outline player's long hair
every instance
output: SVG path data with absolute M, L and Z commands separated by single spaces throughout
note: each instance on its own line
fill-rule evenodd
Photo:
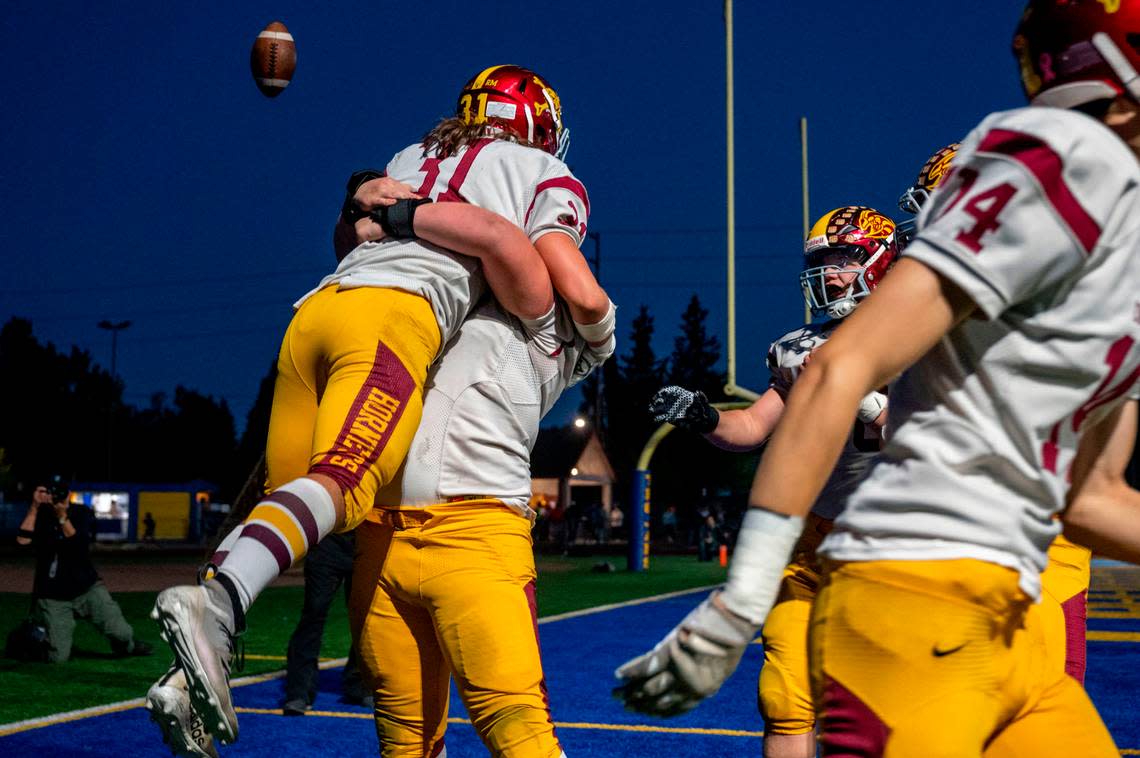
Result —
M 449 157 L 465 146 L 482 139 L 499 139 L 542 150 L 540 145 L 528 141 L 509 131 L 488 123 L 476 124 L 468 124 L 456 116 L 444 119 L 425 135 L 422 141 L 426 153 L 434 150 L 439 158 Z

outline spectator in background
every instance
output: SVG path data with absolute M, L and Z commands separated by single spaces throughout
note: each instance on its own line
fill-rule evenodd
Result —
M 69 504 L 69 486 L 57 475 L 34 489 L 32 504 L 19 529 L 16 543 L 33 547 L 36 559 L 33 593 L 33 616 L 35 621 L 46 629 L 49 642 L 49 661 L 59 663 L 70 658 L 76 617 L 88 620 L 109 640 L 114 653 L 123 656 L 141 656 L 153 653 L 151 645 L 135 638 L 119 607 L 102 582 L 91 560 L 89 547 L 94 525 L 93 513 L 82 503 Z
M 698 559 L 703 562 L 712 560 L 718 549 L 718 527 L 716 517 L 710 512 L 706 511 L 700 525 L 698 535 Z
M 287 716 L 302 716 L 311 706 L 316 696 L 319 672 L 318 663 L 324 629 L 330 607 L 340 586 L 345 585 L 346 602 L 350 595 L 355 545 L 354 534 L 350 533 L 332 533 L 311 549 L 304 563 L 305 589 L 302 613 L 288 645 L 283 713 Z M 372 705 L 371 694 L 361 681 L 355 645 L 352 645 L 342 677 L 342 690 L 344 703 Z
M 624 520 L 624 513 L 620 505 L 614 504 L 611 508 L 609 515 L 610 535 L 613 539 L 621 540 L 623 536 Z
M 143 520 L 144 528 L 144 533 L 142 539 L 144 542 L 153 543 L 155 540 L 155 533 L 156 523 L 151 512 L 147 511 Z
M 590 528 L 595 541 L 599 544 L 605 544 L 608 540 L 610 524 L 605 511 L 600 503 L 595 503 L 590 507 L 589 516 Z
M 670 504 L 662 515 L 661 523 L 662 527 L 662 531 L 667 543 L 671 545 L 675 544 L 677 537 L 678 522 L 677 517 L 677 510 L 675 505 Z

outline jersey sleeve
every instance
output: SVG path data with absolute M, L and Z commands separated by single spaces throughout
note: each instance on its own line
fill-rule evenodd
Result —
M 780 344 L 778 340 L 770 345 L 766 361 L 770 376 L 769 387 L 775 389 L 781 396 L 786 398 L 791 389 L 794 379 L 790 370 L 780 364 Z
M 1023 117 L 985 122 L 968 139 L 950 177 L 937 190 L 919 216 L 919 235 L 903 254 L 923 262 L 962 288 L 988 317 L 994 318 L 1009 308 L 1064 283 L 1081 269 L 1098 242 L 1102 224 L 1088 209 L 1102 200 L 1089 187 L 1103 158 L 1092 154 L 1095 141 L 1050 138 L 1057 127 L 1044 128 Z
M 552 165 L 541 176 L 534 188 L 533 197 L 525 214 L 523 228 L 532 242 L 550 232 L 558 232 L 568 235 L 579 248 L 586 237 L 590 205 L 585 187 L 560 161 L 552 160 Z

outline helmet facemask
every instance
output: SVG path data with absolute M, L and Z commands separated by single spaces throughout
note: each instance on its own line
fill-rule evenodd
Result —
M 826 316 L 832 319 L 841 319 L 852 313 L 859 301 L 868 295 L 874 286 L 867 279 L 867 268 L 879 260 L 885 247 L 874 240 L 867 240 L 879 248 L 869 256 L 865 248 L 857 245 L 821 248 L 806 255 L 807 267 L 800 275 L 800 281 L 806 301 L 816 317 Z

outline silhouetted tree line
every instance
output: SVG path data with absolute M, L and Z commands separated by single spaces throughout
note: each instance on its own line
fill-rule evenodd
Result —
M 694 294 L 682 314 L 672 354 L 659 359 L 653 350 L 654 318 L 643 304 L 632 321 L 628 335 L 619 334 L 619 355 L 605 364 L 602 401 L 606 414 L 604 445 L 619 478 L 617 496 L 622 505 L 629 504 L 632 474 L 642 450 L 657 426 L 648 415 L 648 403 L 656 390 L 669 383 L 704 392 L 714 402 L 729 400 L 722 391 L 727 377 L 717 369 L 721 354 L 720 342 L 706 327 L 708 311 Z M 730 500 L 719 504 L 731 509 L 741 507 L 759 457 L 758 453 L 741 454 L 721 451 L 697 435 L 674 430 L 658 447 L 650 466 L 652 477 L 652 509 L 655 518 L 671 504 L 677 505 L 680 516 L 691 523 L 699 506 L 714 503 L 718 491 L 730 490 Z M 597 380 L 591 376 L 584 389 L 583 413 L 592 414 Z M 754 354 L 759 362 L 765 359 L 766 349 Z
M 178 385 L 171 396 L 157 392 L 143 408 L 123 402 L 123 383 L 94 361 L 90 352 L 73 346 L 67 352 L 50 343 L 43 344 L 34 336 L 31 321 L 13 317 L 0 330 L 0 486 L 9 497 L 28 497 L 35 479 L 57 472 L 78 481 L 180 482 L 203 478 L 221 487 L 217 495 L 224 500 L 235 495 L 260 457 L 264 447 L 272 389 L 272 375 L 265 378 L 240 440 L 236 438 L 233 416 L 224 399 L 218 399 Z

